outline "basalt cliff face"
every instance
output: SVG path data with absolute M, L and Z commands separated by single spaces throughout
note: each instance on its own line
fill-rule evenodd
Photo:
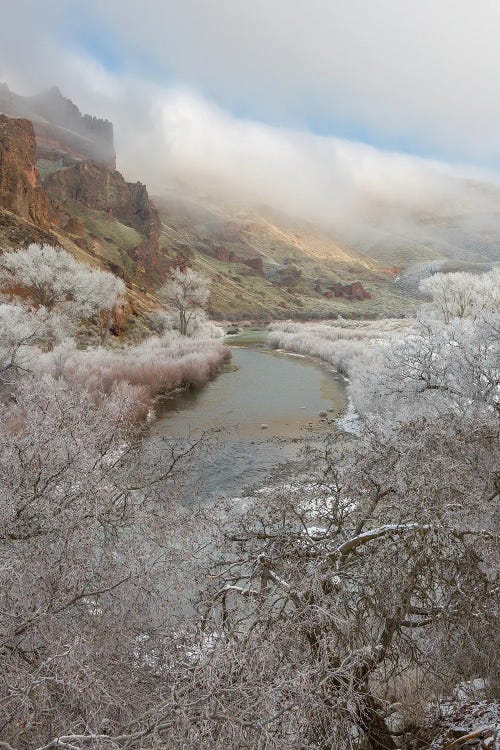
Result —
M 131 183 L 126 181 L 120 173 L 96 162 L 84 161 L 49 175 L 43 184 L 52 204 L 63 218 L 65 228 L 69 231 L 84 233 L 87 225 L 87 234 L 99 248 L 100 241 L 113 244 L 113 231 L 119 231 L 119 227 L 127 227 L 135 232 L 138 242 L 134 244 L 125 243 L 123 250 L 135 266 L 133 274 L 128 273 L 131 281 L 133 276 L 153 281 L 163 266 L 159 242 L 161 221 L 158 212 L 150 200 L 146 186 L 139 182 Z M 125 275 L 116 261 L 109 259 L 115 272 Z M 75 213 L 83 217 L 76 225 Z M 92 214 L 86 216 L 85 209 L 89 209 Z
M 104 161 L 82 160 L 64 143 L 64 151 L 58 150 L 53 159 L 47 159 L 47 152 L 36 133 L 36 124 L 28 119 L 0 114 L 0 250 L 36 242 L 64 246 L 81 260 L 99 265 L 120 275 L 128 285 L 133 309 L 144 310 L 154 306 L 154 300 L 149 298 L 148 290 L 160 285 L 169 265 L 160 247 L 160 219 L 144 184 L 127 182 L 121 174 Z
M 47 177 L 44 186 L 50 198 L 64 204 L 70 201 L 76 201 L 91 209 L 103 212 L 116 218 L 141 232 L 145 230 L 148 235 L 158 235 L 160 223 L 158 213 L 149 199 L 146 186 L 139 182 L 128 183 L 118 171 L 108 169 L 97 163 L 88 161 L 79 163 L 67 169 L 59 171 Z
M 39 174 L 36 165 L 36 147 L 33 127 L 30 121 L 23 119 L 13 119 L 0 114 L 0 206 L 7 211 L 18 217 L 34 224 L 41 229 L 49 229 L 51 225 L 48 200 L 46 194 L 39 184 Z
M 54 160 L 70 157 L 76 160 L 92 159 L 113 169 L 117 166 L 113 137 L 113 127 L 111 122 L 81 113 L 77 106 L 69 99 L 63 96 L 58 88 L 54 87 L 35 96 L 25 97 L 12 92 L 6 84 L 0 84 L 0 111 L 9 116 L 26 118 L 33 122 L 37 143 L 38 158 Z

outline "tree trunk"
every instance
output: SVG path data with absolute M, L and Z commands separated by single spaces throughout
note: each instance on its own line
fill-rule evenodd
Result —
M 385 721 L 380 714 L 378 709 L 377 702 L 368 692 L 364 698 L 364 706 L 360 714 L 360 725 L 366 735 L 369 746 L 372 750 L 397 750 L 397 746 L 389 730 Z
M 180 331 L 181 335 L 187 335 L 187 325 L 185 311 L 183 310 L 181 311 L 180 312 Z

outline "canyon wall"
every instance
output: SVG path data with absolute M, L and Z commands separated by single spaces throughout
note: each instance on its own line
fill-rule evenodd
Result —
M 92 159 L 114 170 L 116 163 L 112 122 L 81 113 L 77 106 L 69 99 L 63 96 L 58 88 L 54 87 L 45 92 L 29 97 L 21 96 L 11 91 L 6 84 L 0 84 L 0 111 L 10 116 L 30 119 L 33 123 L 37 141 L 38 157 L 56 160 L 68 154 L 80 160 Z
M 36 165 L 36 145 L 34 132 L 32 124 L 29 120 L 18 118 L 14 119 L 0 114 L 0 206 L 10 212 L 21 218 L 31 222 L 44 229 L 50 228 L 49 205 L 46 193 L 38 184 L 38 171 Z

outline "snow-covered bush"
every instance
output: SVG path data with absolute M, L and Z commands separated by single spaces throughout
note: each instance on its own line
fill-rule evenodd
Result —
M 34 310 L 21 305 L 15 305 L 8 303 L 0 303 L 0 379 L 5 382 L 6 378 L 14 377 L 17 371 L 27 369 L 32 358 L 35 347 L 45 340 L 49 331 L 49 320 L 45 310 Z
M 413 419 L 419 415 L 434 418 L 439 414 L 482 409 L 491 410 L 497 408 L 500 400 L 499 382 L 500 362 L 500 313 L 486 313 L 475 319 L 455 317 L 448 325 L 426 318 L 412 328 L 411 334 L 373 349 L 369 358 L 365 357 L 364 366 L 353 373 L 348 391 L 358 412 L 366 417 L 386 415 L 392 422 Z
M 362 366 L 362 359 L 374 344 L 378 342 L 399 334 L 402 326 L 401 321 L 375 321 L 365 322 L 361 324 L 344 321 L 332 323 L 298 323 L 290 321 L 273 323 L 269 328 L 269 342 L 272 347 L 279 348 L 316 357 L 333 365 L 338 371 L 350 376 L 352 372 Z
M 129 417 L 138 400 L 133 388 L 120 382 L 97 405 L 90 392 L 47 377 L 26 378 L 17 389 L 16 400 L 0 408 L 0 635 L 2 646 L 0 720 L 2 740 L 11 741 L 18 749 L 34 748 L 61 734 L 95 732 L 103 735 L 161 702 L 162 683 L 151 660 L 164 643 L 171 643 L 174 623 L 175 582 L 182 562 L 175 548 L 176 533 L 182 538 L 184 560 L 187 556 L 187 539 L 179 518 L 174 522 L 175 494 L 171 479 L 174 474 L 167 452 L 158 457 L 150 445 L 138 442 Z M 96 738 L 93 747 L 104 747 Z M 161 658 L 155 666 L 163 670 Z
M 199 310 L 191 316 L 186 326 L 186 335 L 207 338 L 222 338 L 224 335 L 224 330 L 209 319 L 203 310 Z M 160 334 L 165 334 L 169 331 L 180 331 L 179 326 L 179 315 L 173 311 L 163 310 L 156 310 L 149 314 L 148 319 L 154 331 Z
M 27 249 L 0 255 L 0 266 L 4 268 L 3 283 L 11 293 L 29 297 L 35 306 L 31 308 L 21 304 L 0 304 L 0 373 L 27 371 L 44 373 L 80 388 L 84 387 L 93 394 L 110 394 L 117 383 L 129 383 L 138 389 L 138 404 L 147 405 L 156 395 L 177 389 L 200 386 L 213 376 L 230 354 L 217 339 L 223 332 L 207 320 L 203 310 L 193 306 L 206 300 L 206 282 L 191 271 L 182 273 L 180 282 L 178 269 L 172 275 L 172 289 L 187 284 L 189 288 L 184 290 L 187 308 L 181 313 L 188 338 L 172 330 L 172 315 L 158 313 L 156 327 L 164 333 L 160 336 L 154 336 L 135 347 L 111 351 L 101 347 L 78 351 L 73 340 L 68 337 L 72 322 L 102 317 L 104 312 L 112 310 L 125 289 L 123 281 L 109 273 L 83 266 L 64 250 L 46 246 L 32 245 Z
M 0 256 L 0 265 L 4 270 L 2 284 L 13 293 L 19 293 L 30 298 L 33 303 L 50 311 L 56 311 L 70 321 L 77 321 L 93 318 L 103 312 L 112 310 L 125 290 L 124 282 L 111 273 L 79 263 L 73 256 L 63 249 L 33 244 L 26 249 L 5 253 Z
M 181 335 L 192 335 L 195 319 L 202 315 L 208 303 L 210 293 L 209 288 L 209 279 L 189 268 L 181 268 L 177 267 L 172 270 L 168 279 L 158 292 L 159 297 L 174 314 L 177 319 L 177 326 Z
M 38 366 L 41 370 L 66 381 L 85 388 L 94 393 L 110 393 L 115 385 L 121 381 L 142 388 L 145 403 L 157 395 L 183 388 L 198 387 L 206 383 L 230 357 L 229 352 L 219 340 L 184 336 L 171 332 L 162 336 L 153 336 L 136 346 L 120 350 L 110 350 L 101 348 L 78 350 L 68 345 L 58 347 L 38 359 Z
M 420 283 L 425 279 L 438 272 L 446 262 L 445 258 L 416 264 L 401 272 L 395 280 L 398 285 L 409 292 L 418 293 Z
M 465 272 L 449 273 L 437 273 L 423 280 L 420 284 L 420 290 L 431 297 L 433 301 L 433 308 L 445 324 L 450 322 L 453 318 L 476 317 L 485 312 L 494 312 L 500 308 L 500 266 L 486 273 L 474 274 Z

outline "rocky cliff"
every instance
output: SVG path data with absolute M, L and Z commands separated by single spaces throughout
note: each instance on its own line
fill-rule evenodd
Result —
M 44 182 L 40 184 L 37 162 L 39 148 L 32 121 L 0 115 L 0 247 L 17 246 L 35 242 L 63 245 L 80 257 L 81 253 L 123 277 L 127 283 L 145 291 L 162 282 L 168 266 L 159 245 L 160 219 L 143 183 L 128 183 L 119 172 L 95 161 L 74 160 L 69 152 L 65 152 L 65 163 L 58 163 L 56 172 L 47 172 Z
M 43 229 L 48 229 L 50 225 L 49 205 L 46 193 L 39 185 L 38 181 L 39 177 L 36 165 L 36 149 L 35 138 L 32 123 L 25 119 L 14 119 L 0 114 L 0 206 L 13 214 L 34 224 Z
M 114 219 L 122 224 L 135 230 L 144 239 L 129 249 L 129 256 L 139 264 L 142 274 L 157 265 L 160 253 L 159 238 L 161 222 L 158 213 L 149 198 L 146 186 L 139 182 L 133 183 L 127 182 L 120 173 L 95 162 L 86 161 L 52 174 L 44 182 L 45 189 L 52 203 L 60 213 L 65 212 L 69 215 L 72 226 L 76 221 L 72 215 L 77 204 Z
M 76 160 L 92 159 L 112 169 L 117 165 L 113 138 L 113 127 L 111 122 L 81 113 L 77 106 L 69 99 L 63 96 L 58 88 L 54 87 L 45 92 L 29 97 L 24 97 L 12 92 L 6 84 L 0 84 L 0 111 L 10 116 L 27 118 L 33 122 L 37 141 L 38 158 L 57 159 L 69 154 Z
M 160 221 L 156 210 L 149 199 L 146 186 L 139 182 L 128 183 L 118 171 L 109 169 L 94 162 L 82 162 L 50 175 L 45 181 L 44 186 L 50 198 L 64 204 L 70 201 L 76 201 L 91 209 L 104 212 L 152 237 L 158 234 Z

